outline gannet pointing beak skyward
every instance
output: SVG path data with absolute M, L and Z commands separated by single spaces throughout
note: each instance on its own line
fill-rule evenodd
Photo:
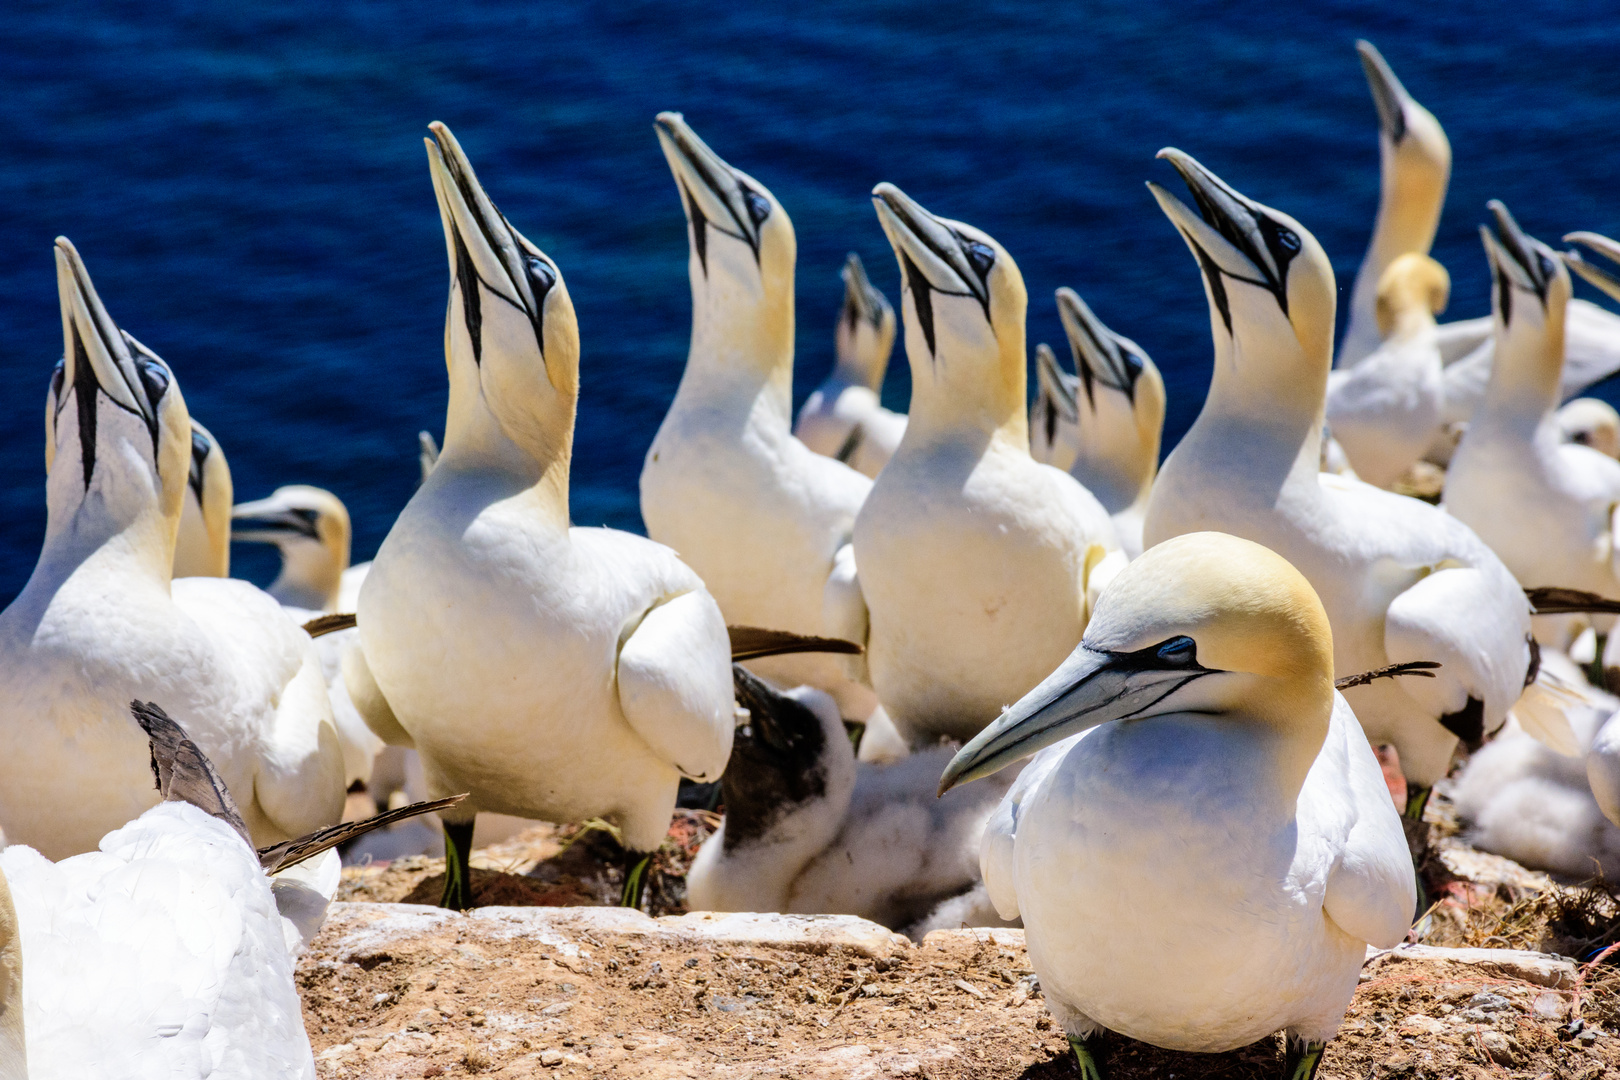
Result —
M 980 856 L 987 890 L 1003 918 L 1022 917 L 1031 959 L 1054 1017 L 1067 1033 L 1085 1078 L 1098 1076 L 1086 1041 L 1104 1027 L 1173 1050 L 1216 1052 L 1245 1045 L 1282 1029 L 1288 1038 L 1285 1078 L 1310 1078 L 1353 995 L 1368 943 L 1387 948 L 1403 940 L 1415 899 L 1415 883 L 1403 832 L 1367 739 L 1333 681 L 1333 641 L 1326 613 L 1305 578 L 1271 550 L 1221 533 L 1195 533 L 1165 541 L 1125 568 L 1103 592 L 1083 641 L 1056 671 L 960 751 L 940 779 L 943 791 L 1046 749 L 1028 764 L 987 826 Z M 1174 957 L 1174 978 L 1166 978 L 1165 957 Z
M 225 577 L 229 575 L 233 487 L 228 462 L 216 439 L 194 417 L 191 422 L 191 463 L 177 542 L 174 567 L 174 577 L 202 576 Z
M 1537 669 L 1525 596 L 1502 561 L 1464 524 L 1432 506 L 1320 471 L 1320 446 L 1332 344 L 1336 292 L 1331 265 L 1317 240 L 1296 219 L 1241 195 L 1183 152 L 1164 150 L 1192 193 L 1196 211 L 1156 184 L 1150 189 L 1200 265 L 1210 313 L 1215 362 L 1210 391 L 1197 420 L 1158 473 L 1149 502 L 1143 537 L 1149 546 L 1180 534 L 1217 529 L 1264 544 L 1288 560 L 1310 581 L 1332 621 L 1337 672 L 1347 675 L 1425 659 L 1443 664 L 1435 679 L 1384 680 L 1346 691 L 1358 718 L 1374 742 L 1395 744 L 1413 797 L 1408 812 L 1419 815 L 1429 787 L 1446 772 L 1459 736 L 1472 745 L 1499 727 Z
M 1073 477 L 1031 459 L 1026 409 L 1025 286 L 1015 261 L 992 237 L 971 225 L 935 216 L 887 182 L 874 188 L 874 208 L 896 254 L 904 286 L 902 308 L 913 389 L 906 433 L 855 522 L 855 554 L 869 617 L 867 664 L 880 699 L 901 734 L 918 747 L 944 736 L 969 739 L 1003 703 L 1019 698 L 1055 666 L 1080 638 L 1097 582 L 1125 561 L 1104 508 Z

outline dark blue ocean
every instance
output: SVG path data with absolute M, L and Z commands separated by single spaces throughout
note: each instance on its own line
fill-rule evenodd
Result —
M 1376 117 L 1352 44 L 1366 35 L 1447 129 L 1456 161 L 1436 253 L 1453 274 L 1452 317 L 1488 312 L 1487 276 L 1476 232 L 1487 198 L 1503 198 L 1528 230 L 1550 241 L 1575 227 L 1620 235 L 1620 20 L 1587 3 L 1242 6 L 1238 4 L 847 2 L 795 9 L 731 4 L 375 3 L 362 0 L 282 0 L 274 5 L 8 2 L 0 7 L 0 95 L 8 125 L 0 182 L 0 602 L 14 594 L 31 571 L 43 531 L 42 402 L 61 345 L 51 242 L 61 232 L 76 242 L 114 319 L 171 362 L 191 408 L 227 449 L 238 499 L 258 498 L 284 482 L 309 482 L 337 491 L 354 514 L 356 561 L 372 554 L 416 484 L 415 432 L 442 429 L 445 256 L 421 140 L 429 120 L 449 123 L 505 215 L 562 266 L 578 311 L 583 347 L 572 505 L 575 522 L 639 530 L 637 472 L 682 370 L 690 321 L 682 208 L 651 129 L 656 111 L 677 108 L 719 153 L 769 186 L 793 218 L 799 240 L 797 401 L 828 368 L 844 252 L 860 251 L 877 284 L 898 304 L 897 271 L 867 197 L 875 181 L 892 180 L 932 210 L 985 228 L 1017 258 L 1031 293 L 1030 340 L 1063 344 L 1051 290 L 1072 285 L 1110 325 L 1142 343 L 1164 371 L 1170 392 L 1166 451 L 1195 418 L 1211 368 L 1206 309 L 1195 264 L 1142 185 L 1149 178 L 1180 187 L 1154 151 L 1171 144 L 1192 153 L 1245 192 L 1302 220 L 1331 254 L 1346 297 L 1377 205 Z M 274 573 L 274 555 L 238 544 L 235 572 L 263 582 Z M 904 410 L 909 391 L 905 360 L 897 355 L 883 396 Z

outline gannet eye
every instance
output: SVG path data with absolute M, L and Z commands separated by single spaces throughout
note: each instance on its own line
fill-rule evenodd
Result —
M 51 392 L 54 399 L 60 400 L 65 376 L 65 357 L 58 361 L 54 368 L 51 383 Z
M 556 271 L 542 259 L 531 255 L 525 255 L 523 260 L 525 269 L 538 304 L 556 283 Z
M 1182 636 L 1169 640 L 1159 645 L 1155 651 L 1159 660 L 1169 666 L 1188 667 L 1196 665 L 1196 644 L 1190 637 Z
M 981 279 L 985 279 L 993 266 L 995 259 L 995 253 L 989 246 L 979 242 L 970 240 L 962 240 L 963 251 L 971 266 Z
M 170 384 L 169 374 L 162 365 L 145 356 L 137 356 L 137 371 L 148 399 L 154 406 L 163 397 Z
M 741 186 L 740 189 L 749 217 L 756 228 L 768 217 L 771 211 L 770 201 L 757 192 L 745 186 Z

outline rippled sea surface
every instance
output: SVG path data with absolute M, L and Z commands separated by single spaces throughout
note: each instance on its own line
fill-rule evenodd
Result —
M 799 238 L 797 403 L 828 368 L 844 252 L 860 251 L 877 285 L 898 302 L 897 270 L 867 198 L 874 182 L 892 180 L 932 210 L 988 230 L 1017 258 L 1030 291 L 1029 341 L 1063 342 L 1051 290 L 1070 284 L 1117 330 L 1139 340 L 1164 371 L 1170 395 L 1166 451 L 1194 419 L 1210 375 L 1208 318 L 1195 264 L 1142 185 L 1147 178 L 1180 187 L 1154 151 L 1171 144 L 1192 153 L 1241 190 L 1302 220 L 1330 252 L 1345 297 L 1369 232 L 1377 195 L 1376 117 L 1352 44 L 1367 36 L 1448 130 L 1456 162 L 1436 253 L 1453 274 L 1453 317 L 1488 312 L 1487 275 L 1476 232 L 1487 198 L 1504 198 L 1527 230 L 1550 241 L 1576 227 L 1620 235 L 1620 22 L 1588 5 L 1295 5 L 1287 12 L 1243 5 L 830 3 L 792 15 L 736 4 L 405 4 L 295 0 L 268 5 L 10 2 L 0 7 L 0 96 L 8 122 L 0 173 L 0 601 L 16 593 L 32 569 L 44 527 L 42 406 L 49 372 L 62 348 L 50 241 L 61 232 L 76 242 L 114 319 L 171 363 L 191 408 L 225 446 L 240 500 L 298 481 L 334 489 L 354 514 L 356 560 L 370 557 L 415 486 L 415 432 L 443 428 L 446 261 L 421 139 L 432 119 L 451 125 L 505 215 L 561 264 L 578 310 L 583 348 L 572 506 L 575 522 L 640 530 L 636 476 L 683 368 L 689 323 L 685 230 L 679 202 L 651 128 L 657 110 L 679 109 L 720 154 L 767 185 L 791 215 Z M 267 582 L 275 557 L 237 544 L 236 573 Z M 902 410 L 910 393 L 905 361 L 895 357 L 884 399 Z

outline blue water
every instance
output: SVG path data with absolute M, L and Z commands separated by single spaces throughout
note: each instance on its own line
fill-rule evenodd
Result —
M 445 389 L 440 337 L 448 271 L 420 137 L 435 118 L 452 126 L 506 216 L 561 264 L 579 313 L 584 355 L 572 498 L 575 521 L 639 530 L 638 468 L 681 373 L 689 324 L 684 218 L 650 125 L 657 110 L 679 109 L 718 152 L 768 185 L 793 217 L 799 239 L 797 400 L 828 367 L 843 253 L 859 250 L 878 285 L 898 301 L 897 272 L 867 197 L 875 181 L 892 180 L 933 210 L 985 228 L 1017 258 L 1031 292 L 1030 341 L 1063 342 L 1050 292 L 1073 285 L 1106 321 L 1148 348 L 1169 386 L 1167 450 L 1196 416 L 1211 366 L 1207 315 L 1195 265 L 1141 184 L 1148 178 L 1179 187 L 1155 150 L 1179 145 L 1250 195 L 1295 215 L 1324 243 L 1346 294 L 1377 204 L 1376 119 L 1351 43 L 1368 36 L 1447 129 L 1455 152 L 1453 183 L 1435 254 L 1451 269 L 1455 317 L 1488 311 L 1487 277 L 1475 229 L 1488 197 L 1504 198 L 1528 230 L 1550 240 L 1575 227 L 1620 235 L 1620 22 L 1586 5 L 1291 5 L 1287 11 L 1233 5 L 830 3 L 791 14 L 734 4 L 417 4 L 292 0 L 267 5 L 9 2 L 0 8 L 0 96 L 8 122 L 0 177 L 0 601 L 27 579 L 43 532 L 42 401 L 61 344 L 50 240 L 63 232 L 77 243 L 115 320 L 171 362 L 194 414 L 222 440 L 243 500 L 292 481 L 331 487 L 352 508 L 357 561 L 372 554 L 416 483 L 415 432 L 441 429 Z M 264 582 L 275 570 L 270 553 L 237 544 L 236 572 Z M 884 397 L 904 409 L 910 385 L 898 355 Z

